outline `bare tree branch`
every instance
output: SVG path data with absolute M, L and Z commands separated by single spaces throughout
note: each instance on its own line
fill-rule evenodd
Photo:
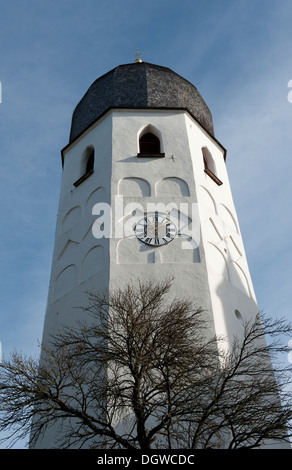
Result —
M 78 447 L 141 449 L 158 448 L 254 448 L 271 441 L 288 442 L 291 435 L 291 370 L 287 362 L 282 364 L 279 359 L 286 351 L 282 338 L 291 335 L 292 326 L 283 319 L 273 320 L 259 313 L 254 321 L 244 324 L 241 337 L 235 338 L 229 349 L 224 348 L 224 339 L 212 336 L 207 314 L 190 299 L 170 299 L 171 279 L 158 283 L 138 281 L 137 285 L 129 284 L 125 288 L 109 292 L 88 294 L 88 303 L 80 314 L 80 322 L 74 327 L 66 327 L 50 338 L 50 343 L 41 346 L 41 361 L 13 352 L 10 360 L 0 364 L 0 430 L 9 431 L 13 440 L 30 435 L 31 446 L 41 446 L 43 436 L 52 431 L 56 437 L 54 446 L 63 448 Z

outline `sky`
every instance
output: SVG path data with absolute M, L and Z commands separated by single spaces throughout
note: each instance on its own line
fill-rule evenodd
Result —
M 8 358 L 11 351 L 17 350 L 29 355 L 38 355 L 46 306 L 61 180 L 61 150 L 68 142 L 73 110 L 91 84 L 100 76 L 119 65 L 134 62 L 138 46 L 142 61 L 168 67 L 195 85 L 212 112 L 216 137 L 227 150 L 227 169 L 254 287 L 260 310 L 273 317 L 284 317 L 292 321 L 291 175 L 292 171 L 292 4 L 291 0 L 137 0 L 0 0 L 0 258 L 0 340 L 3 358 Z

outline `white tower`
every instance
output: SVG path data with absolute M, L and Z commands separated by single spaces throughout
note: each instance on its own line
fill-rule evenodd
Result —
M 241 326 L 241 320 L 253 318 L 258 311 L 226 169 L 226 151 L 214 136 L 212 115 L 198 91 L 191 83 L 167 68 L 147 63 L 137 62 L 119 66 L 96 80 L 90 87 L 74 110 L 69 144 L 62 150 L 63 173 L 46 316 L 43 337 L 44 341 L 62 325 L 73 322 L 79 315 L 78 307 L 87 303 L 86 291 L 117 287 L 137 277 L 157 280 L 174 274 L 173 294 L 196 297 L 198 302 L 209 314 L 212 319 L 214 332 L 231 337 Z M 49 446 L 49 436 L 41 444 Z

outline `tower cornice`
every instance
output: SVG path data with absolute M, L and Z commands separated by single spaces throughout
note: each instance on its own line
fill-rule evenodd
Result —
M 85 133 L 100 120 L 108 113 L 115 110 L 136 110 L 138 109 L 143 110 L 172 111 L 170 110 L 179 111 L 183 111 L 188 113 L 194 120 L 207 134 L 223 151 L 224 161 L 226 161 L 227 151 L 225 147 L 221 143 L 214 135 L 209 133 L 200 123 L 192 113 L 186 108 L 157 107 L 125 107 L 126 108 L 120 107 L 110 107 L 107 109 L 85 128 L 72 140 L 70 140 L 68 144 L 61 150 L 61 154 L 62 166 L 64 165 L 65 153 L 76 141 L 81 138 L 84 133 Z

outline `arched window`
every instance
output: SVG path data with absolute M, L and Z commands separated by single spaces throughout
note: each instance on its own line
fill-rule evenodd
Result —
M 87 158 L 86 169 L 85 175 L 86 174 L 92 172 L 93 172 L 94 168 L 94 149 L 92 148 Z
M 147 132 L 140 137 L 139 141 L 140 153 L 146 153 L 144 154 L 155 153 L 160 153 L 160 141 L 158 137 L 152 133 L 151 132 Z
M 94 147 L 92 146 L 88 146 L 85 150 L 82 155 L 81 162 L 81 175 L 82 175 L 74 184 L 74 186 L 78 186 L 84 181 L 93 173 L 94 169 Z
M 151 125 L 149 125 L 140 136 L 139 141 L 139 151 L 138 156 L 141 157 L 163 157 L 166 155 L 163 153 L 161 153 L 161 143 L 159 137 L 155 134 L 157 133 L 152 132 Z
M 210 170 L 214 175 L 216 174 L 216 170 L 214 161 L 211 153 L 207 147 L 203 147 L 202 150 L 203 157 L 204 163 L 204 168 Z
M 215 182 L 219 185 L 222 185 L 222 181 L 217 177 L 216 172 L 216 168 L 215 163 L 213 157 L 211 153 L 207 147 L 203 147 L 202 150 L 203 159 L 204 165 L 204 170 L 207 175 Z

